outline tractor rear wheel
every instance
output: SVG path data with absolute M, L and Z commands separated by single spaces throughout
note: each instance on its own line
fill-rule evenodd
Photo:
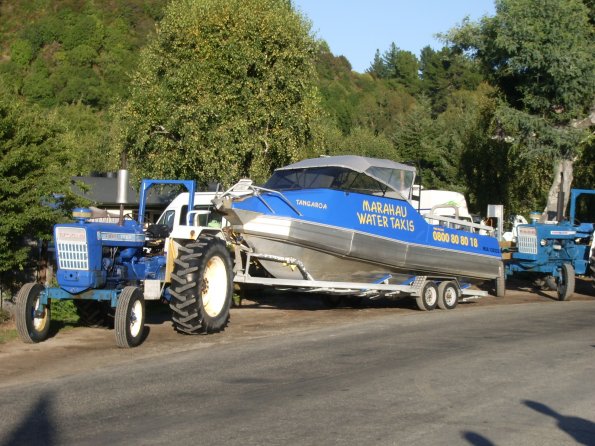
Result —
M 49 302 L 45 307 L 41 315 L 36 315 L 41 293 L 45 289 L 42 285 L 35 283 L 27 283 L 19 291 L 16 297 L 16 326 L 18 334 L 22 341 L 26 343 L 37 343 L 46 340 L 49 334 L 50 322 L 50 307 Z
M 115 328 L 116 343 L 119 347 L 124 348 L 137 347 L 142 341 L 144 334 L 145 310 L 143 294 L 138 287 L 128 286 L 123 289 L 118 298 L 115 314 L 114 328 Z
M 567 301 L 574 292 L 575 286 L 575 273 L 574 269 L 571 264 L 564 263 L 561 268 L 560 273 L 557 282 L 557 294 L 560 301 Z
M 212 333 L 224 330 L 228 323 L 233 290 L 232 264 L 230 255 L 223 241 L 213 235 L 207 234 L 201 234 L 196 241 L 191 241 L 178 247 L 178 254 L 174 262 L 174 267 L 171 277 L 171 284 L 170 293 L 172 297 L 170 305 L 174 330 L 188 334 Z
M 109 316 L 110 307 L 108 302 L 82 299 L 74 299 L 73 302 L 80 320 L 80 323 L 86 326 L 96 328 L 106 327 L 110 325 L 111 319 Z

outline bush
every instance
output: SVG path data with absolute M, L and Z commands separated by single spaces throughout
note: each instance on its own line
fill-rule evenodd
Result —
M 17 39 L 10 47 L 11 53 L 11 60 L 15 63 L 21 66 L 24 66 L 29 64 L 33 58 L 34 54 L 34 50 L 33 46 L 29 41 L 21 39 Z

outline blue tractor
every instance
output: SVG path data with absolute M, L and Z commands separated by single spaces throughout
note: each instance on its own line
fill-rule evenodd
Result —
M 563 301 L 568 299 L 574 292 L 575 284 L 575 275 L 588 275 L 591 246 L 593 241 L 594 223 L 578 222 L 576 218 L 577 202 L 579 195 L 595 195 L 595 190 L 571 189 L 570 208 L 568 221 L 559 216 L 557 224 L 539 223 L 536 218 L 529 224 L 517 226 L 518 234 L 516 250 L 511 252 L 511 259 L 505 263 L 506 276 L 523 275 L 532 275 L 537 282 L 556 290 L 559 300 Z
M 230 255 L 222 238 L 220 229 L 198 226 L 198 215 L 205 212 L 194 210 L 195 185 L 194 181 L 172 180 L 142 180 L 138 221 L 124 218 L 121 211 L 119 222 L 107 222 L 101 218 L 93 219 L 90 209 L 76 209 L 73 215 L 75 223 L 58 224 L 53 228 L 57 267 L 57 287 L 48 287 L 35 283 L 28 283 L 21 288 L 16 299 L 16 322 L 18 334 L 24 342 L 33 343 L 44 341 L 49 335 L 51 301 L 73 300 L 82 323 L 91 326 L 113 325 L 117 346 L 125 348 L 138 346 L 144 338 L 145 300 L 167 299 L 172 310 L 173 325 L 177 331 L 190 334 L 222 331 L 228 323 L 232 292 L 232 287 L 209 287 L 209 280 L 222 276 L 231 278 L 232 270 Z M 144 215 L 148 190 L 155 184 L 171 184 L 183 186 L 188 190 L 188 201 L 184 207 L 184 215 L 175 216 L 184 222 L 173 229 L 163 225 L 144 225 Z

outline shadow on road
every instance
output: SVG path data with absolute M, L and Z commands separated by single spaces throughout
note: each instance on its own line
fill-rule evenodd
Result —
M 362 297 L 318 294 L 312 293 L 302 293 L 293 291 L 265 290 L 261 290 L 257 292 L 252 291 L 242 298 L 240 307 L 259 309 L 272 308 L 286 310 L 313 311 L 335 309 L 335 308 L 350 309 L 379 308 L 399 308 L 416 310 L 415 300 L 411 298 L 396 299 L 391 299 L 383 298 L 373 299 Z
M 534 277 L 529 275 L 518 278 L 509 278 L 506 282 L 506 288 L 511 291 L 528 292 L 549 300 L 555 301 L 559 300 L 555 290 L 552 290 L 546 287 L 543 288 L 538 286 L 534 283 Z M 575 288 L 575 295 L 590 296 L 595 296 L 595 286 L 593 283 L 593 279 L 586 277 L 576 277 Z M 572 300 L 572 295 L 569 299 Z
M 557 301 L 558 299 L 557 295 L 553 291 L 548 288 L 541 288 L 534 283 L 535 278 L 528 274 L 526 277 L 521 276 L 521 278 L 508 278 L 506 282 L 506 289 L 509 291 L 513 291 L 525 293 L 530 293 L 535 294 L 545 299 Z
M 485 437 L 477 433 L 473 432 L 464 432 L 462 436 L 466 440 L 472 445 L 477 446 L 495 446 L 493 445 L 495 444 Z
M 529 400 L 526 400 L 522 402 L 530 408 L 538 412 L 551 417 L 557 421 L 558 428 L 572 437 L 576 443 L 588 446 L 595 446 L 595 423 L 583 418 L 570 416 L 566 416 L 557 412 L 545 404 Z
M 56 432 L 54 425 L 51 418 L 51 394 L 42 395 L 38 402 L 24 418 L 14 431 L 9 434 L 1 445 L 2 446 L 39 445 L 50 446 L 58 444 Z

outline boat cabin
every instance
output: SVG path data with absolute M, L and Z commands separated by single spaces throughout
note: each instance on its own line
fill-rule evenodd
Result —
M 414 167 L 389 160 L 369 158 L 360 156 L 346 155 L 308 159 L 277 169 L 264 186 L 264 188 L 280 191 L 302 189 L 334 189 L 404 200 L 410 200 L 416 171 Z

